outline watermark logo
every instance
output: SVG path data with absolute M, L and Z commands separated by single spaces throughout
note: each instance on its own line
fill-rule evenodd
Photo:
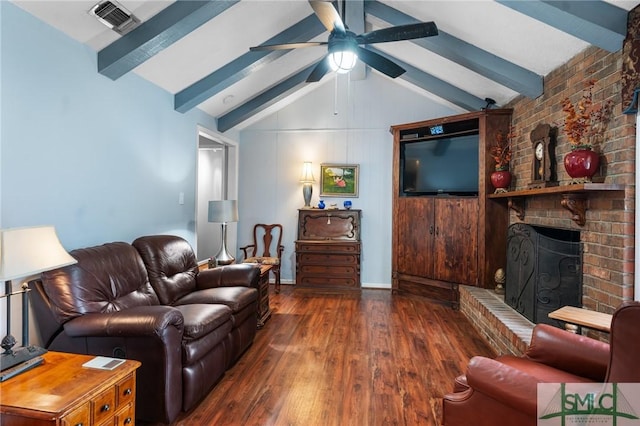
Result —
M 592 425 L 603 426 L 607 425 L 616 426 L 640 426 L 640 383 L 538 383 L 537 403 L 538 409 L 537 426 L 583 426 Z

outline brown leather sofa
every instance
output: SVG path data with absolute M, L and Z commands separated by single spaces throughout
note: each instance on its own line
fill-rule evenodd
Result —
M 609 344 L 542 324 L 535 325 L 531 343 L 523 358 L 507 355 L 494 359 L 475 357 L 471 359 L 465 375 L 456 378 L 453 393 L 443 396 L 443 426 L 492 426 L 496 425 L 513 426 L 535 426 L 537 422 L 537 383 L 625 382 L 640 383 L 640 363 L 637 358 L 640 351 L 640 302 L 627 302 L 617 309 L 613 316 Z
M 134 359 L 143 363 L 137 372 L 138 388 L 136 403 L 136 418 L 150 422 L 171 423 L 181 411 L 189 411 L 203 398 L 253 341 L 257 326 L 257 288 L 259 269 L 251 265 L 232 265 L 199 272 L 194 252 L 186 240 L 173 236 L 150 236 L 137 239 L 133 244 L 117 242 L 71 251 L 71 255 L 78 260 L 77 264 L 44 273 L 41 280 L 30 283 L 33 290 L 32 303 L 43 342 L 51 350 Z

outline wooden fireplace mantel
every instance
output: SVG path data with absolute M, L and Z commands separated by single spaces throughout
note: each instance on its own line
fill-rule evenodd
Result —
M 583 183 L 541 188 L 519 190 L 501 193 L 489 194 L 487 198 L 496 199 L 508 199 L 508 207 L 516 212 L 516 216 L 521 220 L 525 218 L 524 199 L 531 197 L 558 194 L 562 196 L 561 205 L 572 214 L 571 219 L 580 226 L 584 226 L 586 221 L 587 200 L 593 193 L 605 191 L 624 191 L 625 185 L 601 183 Z

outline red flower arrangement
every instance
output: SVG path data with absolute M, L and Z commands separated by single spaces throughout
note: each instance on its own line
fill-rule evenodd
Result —
M 581 98 L 575 106 L 571 102 L 569 98 L 565 98 L 562 103 L 562 109 L 565 114 L 564 122 L 562 126 L 571 146 L 571 150 L 580 149 L 589 149 L 594 145 L 601 143 L 612 115 L 613 103 L 609 100 L 600 105 L 594 105 L 592 91 L 596 81 L 592 79 L 587 82 Z
M 490 152 L 495 164 L 495 171 L 503 171 L 508 169 L 511 158 L 512 152 L 511 142 L 516 136 L 514 127 L 510 127 L 509 132 L 505 134 L 503 131 L 499 131 L 496 136 L 496 143 L 491 147 Z

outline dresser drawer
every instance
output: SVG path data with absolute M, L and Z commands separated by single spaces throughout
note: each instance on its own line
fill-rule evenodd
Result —
M 126 404 L 133 402 L 135 398 L 135 390 L 136 392 L 135 383 L 136 385 L 135 377 L 131 374 L 116 384 L 116 394 L 117 396 L 116 405 L 118 409 Z
M 60 422 L 62 426 L 76 426 L 80 425 L 87 426 L 91 424 L 91 416 L 90 405 L 87 401 L 87 403 L 81 405 L 76 408 L 68 414 L 61 418 Z
M 360 253 L 360 243 L 345 243 L 333 242 L 331 243 L 299 243 L 296 248 L 296 252 L 307 252 L 314 253 L 312 252 L 329 253 Z
M 357 265 L 359 259 L 358 255 L 350 255 L 328 254 L 311 254 L 302 253 L 300 256 L 300 261 L 304 264 L 321 264 L 333 266 L 346 265 Z
M 93 414 L 94 424 L 101 424 L 108 419 L 113 417 L 116 410 L 116 393 L 115 388 L 113 386 L 100 394 L 95 398 L 91 402 Z
M 355 277 L 325 277 L 313 275 L 308 275 L 304 274 L 304 275 L 298 277 L 299 283 L 304 286 L 308 286 L 322 288 L 328 288 L 326 287 L 335 288 L 358 288 L 359 284 Z
M 357 266 L 341 266 L 319 265 L 304 265 L 300 267 L 300 272 L 303 274 L 316 274 L 321 276 L 325 276 L 329 275 L 333 277 L 347 277 L 354 276 L 357 272 Z
M 115 426 L 133 426 L 135 423 L 135 419 L 134 415 L 135 415 L 134 407 L 133 403 L 131 403 L 120 409 L 116 415 L 115 420 Z

